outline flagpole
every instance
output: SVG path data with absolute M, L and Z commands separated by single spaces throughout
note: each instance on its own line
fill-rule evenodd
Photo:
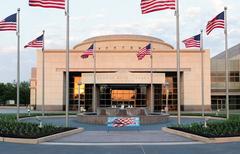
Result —
M 153 99 L 153 58 L 152 45 L 150 41 L 150 48 L 151 56 L 150 54 L 151 64 L 151 69 L 150 67 L 151 75 L 151 112 L 155 111 L 154 110 L 154 107 L 153 102 L 154 104 Z
M 70 126 L 69 125 L 69 0 L 64 1 L 66 2 L 66 6 L 64 7 L 66 7 L 65 11 L 66 19 L 66 82 L 65 89 L 66 95 L 65 93 L 66 100 L 65 105 L 66 105 L 65 109 L 66 115 L 66 127 Z
M 176 56 L 177 62 L 177 88 L 178 102 L 177 107 L 178 105 L 177 113 L 178 111 L 177 116 L 177 122 L 180 126 L 181 122 L 181 98 L 180 93 L 181 95 L 180 86 L 180 81 L 181 83 L 180 78 L 180 42 L 179 25 L 179 2 L 180 1 L 176 0 L 176 9 L 175 13 L 176 19 L 176 42 L 177 58 Z
M 205 117 L 205 105 L 204 98 L 205 100 L 204 95 L 204 64 L 203 49 L 203 30 L 201 30 L 200 39 L 200 45 L 201 59 L 201 78 L 202 80 L 201 85 L 202 89 L 201 87 L 202 91 L 202 117 Z
M 44 34 L 45 36 L 45 30 L 43 30 L 43 40 L 42 55 L 42 116 L 45 116 L 45 50 L 44 52 L 45 48 L 45 46 L 44 42 L 45 44 L 44 38 L 45 40 Z
M 225 83 L 226 89 L 226 114 L 228 120 L 229 118 L 229 75 L 228 70 L 229 72 L 228 68 L 229 70 L 228 65 L 228 38 L 227 23 L 227 7 L 224 7 L 224 18 L 225 22 L 224 20 L 225 26 L 224 26 L 225 42 L 225 67 L 226 79 Z
M 19 112 L 20 100 L 20 8 L 18 8 L 17 11 L 17 120 L 19 120 L 19 114 L 20 110 Z
M 93 112 L 96 112 L 96 44 L 94 41 L 93 48 L 93 52 L 94 66 L 94 85 L 93 89 L 94 87 L 93 92 L 93 106 L 92 104 L 93 108 Z

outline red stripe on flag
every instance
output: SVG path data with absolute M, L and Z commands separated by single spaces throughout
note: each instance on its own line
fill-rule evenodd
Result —
M 49 8 L 64 9 L 65 9 L 65 0 L 29 0 L 29 6 L 38 7 Z
M 225 20 L 217 20 L 213 22 L 208 24 L 206 30 L 207 35 L 213 30 L 216 28 L 220 28 L 224 29 L 224 24 L 225 26 L 224 21 Z
M 219 14 L 211 20 L 209 21 L 208 22 L 206 27 L 206 31 L 207 35 L 211 33 L 211 31 L 215 29 L 215 28 L 219 28 L 224 29 L 225 27 L 225 22 L 224 24 L 225 20 L 224 22 L 225 17 L 224 16 L 224 12 L 222 12 Z
M 0 21 L 0 31 L 16 31 L 17 30 L 17 26 L 16 23 L 10 22 L 6 22 L 2 21 L 1 23 Z
M 200 41 L 193 40 L 195 39 L 192 37 L 183 41 L 182 42 L 184 43 L 186 48 L 195 47 L 200 48 Z
M 142 14 L 146 14 L 151 12 L 164 10 L 169 9 L 175 10 L 176 4 L 176 0 L 142 0 L 141 3 Z

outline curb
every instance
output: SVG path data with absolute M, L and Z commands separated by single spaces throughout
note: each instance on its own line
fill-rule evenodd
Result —
M 206 119 L 219 120 L 226 120 L 226 118 L 218 117 L 205 116 Z M 198 119 L 202 119 L 205 117 L 199 116 L 180 116 L 183 118 L 193 118 Z M 169 116 L 172 117 L 176 118 L 178 116 Z
M 54 140 L 68 136 L 78 133 L 80 133 L 84 131 L 84 129 L 82 128 L 78 128 L 76 129 L 64 132 L 51 135 L 35 139 L 30 139 L 16 138 L 0 137 L 0 141 L 5 142 L 15 143 L 28 144 L 38 144 L 49 141 Z
M 33 116 L 20 118 L 19 121 L 25 120 L 28 119 L 36 119 L 38 117 L 42 119 L 46 119 L 55 118 L 63 118 L 66 116 L 64 115 L 54 115 L 52 116 L 43 116 L 45 117 L 39 116 Z M 76 115 L 69 115 L 70 118 L 76 117 Z
M 205 144 L 201 142 L 157 142 L 151 143 L 147 142 L 149 143 L 141 142 L 132 142 L 126 143 L 128 142 L 120 143 L 122 142 L 112 143 L 86 143 L 70 142 L 47 142 L 40 144 L 43 145 L 49 145 L 66 146 L 133 146 L 150 145 L 188 145 Z
M 162 130 L 168 133 L 180 136 L 191 139 L 191 140 L 203 142 L 208 143 L 221 143 L 236 142 L 240 142 L 240 137 L 229 137 L 213 138 L 209 138 L 193 134 L 181 131 L 168 128 L 164 127 L 163 126 Z

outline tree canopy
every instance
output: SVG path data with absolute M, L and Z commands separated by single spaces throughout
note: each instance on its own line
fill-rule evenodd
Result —
M 16 104 L 16 98 L 17 92 L 16 83 L 14 82 L 12 83 L 0 83 L 0 105 L 6 105 L 7 101 L 12 100 L 14 100 Z M 30 104 L 30 87 L 29 82 L 28 82 L 25 81 L 20 83 L 20 103 L 21 105 L 25 105 Z

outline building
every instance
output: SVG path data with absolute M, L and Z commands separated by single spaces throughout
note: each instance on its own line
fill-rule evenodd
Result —
M 126 106 L 141 107 L 145 107 L 152 112 L 159 112 L 166 107 L 166 88 L 168 88 L 168 106 L 169 110 L 177 110 L 177 84 L 176 61 L 176 51 L 173 47 L 162 40 L 157 38 L 147 36 L 135 35 L 109 35 L 90 38 L 75 46 L 70 52 L 70 91 L 70 109 L 76 110 L 78 105 L 78 85 L 81 81 L 80 90 L 80 103 L 88 112 L 95 111 L 100 107 L 111 107 L 115 106 L 119 107 L 123 104 Z M 198 48 L 189 50 L 183 49 L 181 53 L 181 106 L 183 110 L 201 110 L 201 53 Z M 65 86 L 65 50 L 45 50 L 45 110 L 63 110 L 65 106 L 64 88 Z M 38 50 L 37 55 L 36 74 L 33 73 L 31 86 L 31 104 L 36 106 L 37 110 L 41 110 L 42 98 L 42 52 Z M 210 57 L 208 49 L 203 51 L 204 68 L 205 98 L 206 109 L 210 109 L 211 105 L 210 96 Z M 91 46 L 95 41 L 96 47 L 96 104 L 93 103 L 93 81 L 94 61 L 91 55 L 87 60 L 80 57 L 83 52 Z M 151 73 L 150 69 L 151 61 L 148 55 L 142 60 L 138 60 L 136 54 L 140 49 L 146 46 L 150 41 L 152 45 L 153 59 L 153 101 L 151 101 Z M 169 86 L 165 86 L 165 83 L 169 83 Z
M 225 72 L 225 52 L 222 52 L 211 59 L 211 99 L 212 109 L 218 109 L 220 110 L 225 109 L 226 98 L 225 91 L 225 81 L 226 77 Z M 238 44 L 228 50 L 229 64 L 229 108 L 233 110 L 234 109 L 240 109 L 240 44 Z

